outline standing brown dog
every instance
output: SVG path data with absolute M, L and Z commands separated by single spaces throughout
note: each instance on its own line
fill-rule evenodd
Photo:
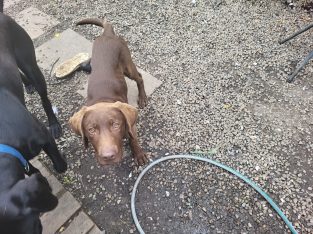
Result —
M 116 36 L 112 27 L 109 23 L 96 19 L 86 19 L 77 23 L 76 25 L 93 24 L 104 28 L 103 34 L 94 40 L 91 61 L 92 70 L 88 80 L 87 101 L 87 105 L 82 108 L 70 118 L 69 122 L 72 129 L 75 133 L 81 135 L 83 139 L 85 147 L 87 147 L 90 140 L 96 152 L 96 156 L 99 163 L 103 165 L 116 163 L 122 161 L 122 140 L 128 133 L 131 149 L 134 157 L 139 164 L 147 163 L 147 158 L 144 152 L 139 145 L 137 137 L 136 122 L 138 114 L 137 109 L 128 104 L 127 93 L 127 85 L 124 76 L 136 81 L 139 92 L 139 98 L 138 103 L 140 108 L 144 107 L 147 103 L 147 99 L 141 74 L 137 70 L 131 58 L 130 52 L 125 41 L 120 37 Z

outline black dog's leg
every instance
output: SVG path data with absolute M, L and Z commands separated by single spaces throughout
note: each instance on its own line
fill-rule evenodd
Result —
M 91 59 L 87 60 L 87 61 L 82 63 L 81 65 L 80 63 L 80 68 L 83 72 L 84 71 L 88 73 L 91 73 L 91 69 L 92 70 L 90 62 L 91 62 Z
M 43 149 L 52 161 L 55 169 L 58 173 L 62 173 L 66 171 L 67 169 L 67 163 L 65 158 L 59 151 L 55 142 L 53 138 L 49 135 L 48 138 L 48 143 L 43 146 Z
M 30 81 L 37 91 L 40 96 L 43 107 L 48 118 L 49 125 L 50 131 L 53 137 L 55 138 L 59 138 L 62 134 L 62 130 L 60 125 L 53 111 L 51 103 L 47 95 L 47 89 L 45 81 L 43 75 L 40 70 L 36 63 L 31 66 L 20 66 L 21 69 L 26 76 L 29 81 L 30 79 Z
M 311 58 L 313 58 L 313 51 L 311 51 L 300 64 L 290 76 L 288 77 L 287 82 L 290 83 L 294 80 L 295 77 L 304 66 L 308 63 Z
M 35 92 L 35 88 L 32 84 L 26 77 L 23 72 L 20 71 L 20 75 L 23 83 L 25 87 L 26 92 L 29 94 L 33 94 Z
M 54 113 L 49 98 L 48 100 L 46 83 L 44 77 L 37 64 L 36 58 L 35 51 L 32 40 L 28 35 L 19 25 L 14 25 L 16 26 L 11 29 L 14 33 L 15 37 L 12 39 L 14 43 L 15 48 L 14 50 L 15 54 L 15 58 L 17 62 L 19 68 L 25 75 L 27 79 L 35 88 L 40 95 L 43 107 L 48 118 L 49 125 L 50 131 L 54 138 L 58 138 L 61 136 L 62 130 L 60 125 Z

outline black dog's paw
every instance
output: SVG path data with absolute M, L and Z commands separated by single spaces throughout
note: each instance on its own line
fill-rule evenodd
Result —
M 67 163 L 65 158 L 63 154 L 61 154 L 61 158 L 59 159 L 57 163 L 54 164 L 54 169 L 59 173 L 64 173 L 67 169 Z
M 47 180 L 41 173 L 38 173 L 34 174 L 27 179 L 29 179 L 27 189 L 28 189 L 28 193 L 24 193 L 28 195 L 29 195 L 29 206 L 38 211 L 43 212 L 49 211 L 53 209 L 57 206 L 58 202 L 58 200 L 52 193 L 52 189 Z
M 91 66 L 90 61 L 86 61 L 88 62 L 85 62 L 81 64 L 80 65 L 80 69 L 85 72 L 89 74 L 90 74 L 92 70 Z
M 34 86 L 30 84 L 31 85 L 25 85 L 25 89 L 27 94 L 33 94 L 35 91 L 36 90 Z
M 53 124 L 49 126 L 49 130 L 54 139 L 58 139 L 62 134 L 62 129 L 59 123 L 54 123 L 56 124 Z

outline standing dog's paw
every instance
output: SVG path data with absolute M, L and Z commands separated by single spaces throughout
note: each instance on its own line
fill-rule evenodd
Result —
M 53 124 L 49 126 L 49 130 L 54 139 L 58 139 L 62 134 L 62 129 L 59 123 L 54 123 L 56 124 Z

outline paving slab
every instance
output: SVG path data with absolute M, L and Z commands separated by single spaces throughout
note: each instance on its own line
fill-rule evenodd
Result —
M 4 9 L 8 8 L 14 5 L 15 4 L 19 3 L 21 0 L 4 0 Z
M 60 22 L 56 19 L 33 7 L 29 7 L 18 14 L 15 20 L 24 28 L 31 38 L 32 39 L 34 39 L 40 36 L 49 30 Z
M 62 233 L 63 234 L 83 234 L 87 233 L 93 228 L 94 224 L 90 218 L 83 212 L 80 212 L 77 217 L 75 217 L 73 221 L 70 224 Z
M 46 213 L 42 215 L 41 220 L 43 227 L 43 234 L 48 234 L 55 233 L 65 222 L 71 218 L 71 217 L 81 206 L 69 192 L 65 192 L 59 199 L 59 203 L 57 207 L 53 211 Z
M 68 29 L 57 35 L 56 34 L 54 38 L 48 41 L 36 49 L 36 53 L 38 65 L 43 69 L 49 72 L 54 64 L 53 72 L 58 65 L 68 59 L 79 53 L 85 52 L 91 54 L 92 48 L 92 43 L 88 40 L 82 36 L 71 29 Z
M 148 73 L 137 67 L 138 71 L 142 74 L 143 82 L 144 80 L 145 90 L 148 97 L 156 90 L 154 89 L 158 88 L 162 83 L 162 82 Z M 125 77 L 128 88 L 128 102 L 129 104 L 137 107 L 138 94 L 138 90 L 136 82 L 129 79 Z M 87 80 L 83 87 L 83 89 L 76 91 L 85 98 L 87 97 L 87 90 L 88 82 Z

